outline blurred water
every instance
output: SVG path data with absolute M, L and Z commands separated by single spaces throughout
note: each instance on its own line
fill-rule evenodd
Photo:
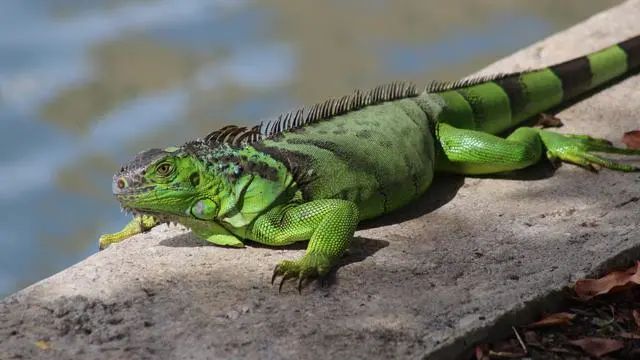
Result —
M 423 84 L 429 79 L 457 78 L 619 1 L 495 1 L 490 4 L 455 0 L 446 2 L 418 0 L 401 2 L 360 0 L 319 2 L 274 0 L 257 2 L 233 0 L 142 0 L 90 1 L 4 0 L 0 16 L 0 292 L 1 297 L 75 263 L 97 250 L 97 235 L 118 230 L 127 220 L 110 194 L 111 173 L 132 154 L 149 147 L 181 143 L 227 123 L 251 123 L 294 106 L 348 93 L 355 87 L 369 87 L 384 81 L 407 78 Z

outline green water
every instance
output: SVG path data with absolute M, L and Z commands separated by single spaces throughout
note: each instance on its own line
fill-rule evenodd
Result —
M 0 298 L 96 253 L 98 234 L 117 230 L 128 221 L 110 195 L 111 174 L 131 155 L 148 147 L 162 147 L 200 136 L 226 123 L 251 123 L 302 104 L 307 104 L 392 80 L 412 80 L 419 84 L 431 79 L 456 79 L 516 50 L 579 21 L 620 1 L 593 0 L 472 2 L 463 0 L 435 1 L 348 0 L 342 1 L 141 0 L 93 1 L 4 0 L 0 15 Z

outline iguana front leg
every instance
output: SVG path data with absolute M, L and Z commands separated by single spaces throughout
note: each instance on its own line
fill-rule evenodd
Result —
M 99 249 L 102 250 L 111 244 L 119 242 L 130 237 L 147 231 L 160 224 L 154 217 L 147 215 L 141 215 L 133 218 L 121 231 L 114 233 L 101 235 L 99 239 Z
M 308 278 L 325 276 L 337 262 L 348 247 L 356 228 L 359 218 L 357 206 L 353 202 L 336 199 L 323 199 L 300 204 L 289 204 L 277 207 L 264 214 L 257 219 L 252 229 L 253 240 L 270 246 L 281 246 L 304 240 L 310 240 L 306 253 L 303 257 L 297 260 L 284 260 L 275 267 L 272 279 L 272 283 L 278 275 L 282 277 L 279 290 L 286 279 L 292 278 L 297 279 L 298 288 L 300 292 L 304 280 Z
M 196 219 L 191 219 L 187 218 L 182 221 L 186 226 L 190 228 L 197 237 L 217 245 L 223 246 L 240 247 L 244 247 L 244 244 L 235 236 L 218 224 L 212 221 L 204 221 Z M 101 250 L 114 243 L 116 243 L 135 235 L 145 232 L 160 224 L 154 217 L 147 215 L 135 216 L 122 230 L 116 233 L 102 235 L 99 239 L 99 248 Z

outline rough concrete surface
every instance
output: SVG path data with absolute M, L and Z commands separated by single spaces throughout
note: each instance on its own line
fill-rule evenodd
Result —
M 640 175 L 603 171 L 597 175 L 567 164 L 554 172 L 544 165 L 518 173 L 510 179 L 440 177 L 427 196 L 413 206 L 384 220 L 387 224 L 358 232 L 351 251 L 333 277 L 331 286 L 323 288 L 312 282 L 300 296 L 289 284 L 280 295 L 269 283 L 272 269 L 279 260 L 301 256 L 304 246 L 276 250 L 251 244 L 243 250 L 209 246 L 182 229 L 162 227 L 105 250 L 0 302 L 0 358 L 119 358 L 261 358 L 452 358 L 462 355 L 491 329 L 498 335 L 509 324 L 529 321 L 539 309 L 555 306 L 556 294 L 577 278 L 602 271 L 606 265 L 627 265 L 630 258 L 640 258 L 639 210 Z M 491 66 L 490 70 L 502 72 L 547 65 L 595 50 L 640 33 L 640 0 L 632 0 L 539 43 Z M 623 132 L 640 127 L 640 77 L 632 77 L 560 113 L 566 125 L 560 131 L 592 134 L 618 142 Z

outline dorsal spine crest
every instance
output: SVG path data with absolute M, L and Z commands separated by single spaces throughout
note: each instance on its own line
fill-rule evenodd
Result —
M 339 98 L 331 98 L 323 102 L 317 103 L 309 107 L 303 107 L 281 114 L 275 119 L 264 121 L 253 127 L 230 125 L 225 126 L 207 135 L 202 142 L 212 148 L 223 144 L 227 144 L 233 147 L 239 147 L 275 137 L 283 133 L 296 130 L 317 122 L 325 120 L 370 106 L 390 101 L 414 97 L 419 95 L 414 84 L 407 82 L 394 82 L 377 86 L 367 91 L 355 90 L 352 94 L 343 96 Z M 444 81 L 433 81 L 423 89 L 426 93 L 435 93 L 453 90 L 499 80 L 512 76 L 519 76 L 529 71 L 513 73 L 504 73 L 471 77 L 452 82 Z
M 415 84 L 404 82 L 395 82 L 378 86 L 368 91 L 355 90 L 353 94 L 343 96 L 339 98 L 332 98 L 308 107 L 302 107 L 280 115 L 272 120 L 264 121 L 253 127 L 231 125 L 225 126 L 209 134 L 202 141 L 212 148 L 224 144 L 236 147 L 254 143 L 261 140 L 271 138 L 288 131 L 293 131 L 308 125 L 369 106 L 384 102 L 418 96 Z

